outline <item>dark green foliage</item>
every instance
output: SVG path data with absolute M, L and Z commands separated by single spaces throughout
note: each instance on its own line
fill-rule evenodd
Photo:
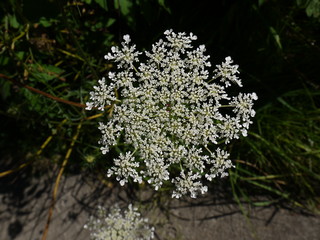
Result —
M 86 113 L 83 108 L 56 100 L 60 99 L 84 104 L 93 85 L 114 66 L 102 58 L 114 44 L 119 44 L 123 34 L 129 33 L 139 49 L 150 49 L 150 44 L 159 38 L 164 30 L 172 28 L 176 32 L 181 31 L 192 32 L 198 36 L 198 43 L 206 45 L 213 64 L 218 64 L 229 54 L 240 66 L 241 77 L 248 88 L 244 92 L 257 92 L 259 98 L 255 123 L 248 138 L 240 140 L 233 145 L 232 154 L 237 166 L 231 173 L 230 180 L 235 196 L 240 195 L 248 199 L 258 193 L 269 194 L 277 200 L 282 199 L 298 204 L 305 203 L 307 199 L 314 205 L 319 198 L 320 168 L 320 121 L 319 102 L 320 87 L 318 74 L 320 54 L 319 4 L 319 0 L 278 1 L 274 0 L 244 1 L 215 1 L 212 8 L 212 1 L 169 0 L 81 0 L 77 1 L 51 0 L 9 0 L 0 2 L 0 74 L 7 77 L 0 77 L 0 116 L 1 152 L 14 153 L 17 149 L 24 154 L 37 151 L 45 140 L 56 131 L 60 132 L 42 153 L 54 161 L 53 156 L 65 154 L 78 123 L 95 112 Z M 111 164 L 112 154 L 102 157 L 97 144 L 100 135 L 97 129 L 98 117 L 90 120 L 84 120 L 80 135 L 74 148 L 70 169 L 77 171 L 84 168 L 105 172 L 106 166 Z M 54 97 L 49 98 L 22 86 L 23 85 L 37 89 Z M 67 122 L 58 131 L 58 125 L 66 118 Z
M 236 192 L 246 196 L 250 195 L 250 190 L 243 188 L 243 184 L 250 184 L 254 187 L 262 188 L 268 191 L 279 200 L 289 200 L 296 204 L 306 204 L 307 200 L 314 200 L 319 196 L 320 192 L 319 184 L 320 178 L 320 156 L 319 145 L 320 139 L 319 135 L 320 127 L 319 108 L 320 92 L 303 89 L 289 92 L 279 97 L 272 102 L 260 108 L 257 114 L 256 119 L 257 124 L 254 132 L 249 133 L 249 137 L 238 143 L 234 148 L 238 155 L 237 165 L 231 174 L 233 176 L 230 181 L 234 181 Z

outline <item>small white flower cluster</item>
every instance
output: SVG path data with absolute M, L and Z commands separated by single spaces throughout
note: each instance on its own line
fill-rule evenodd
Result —
M 257 95 L 253 93 L 240 93 L 236 96 L 229 96 L 226 90 L 232 83 L 241 87 L 242 83 L 238 76 L 238 65 L 234 65 L 230 57 L 226 57 L 225 61 L 221 65 L 217 65 L 210 78 L 208 68 L 212 64 L 208 61 L 209 56 L 204 55 L 205 46 L 201 45 L 195 50 L 191 43 L 198 38 L 194 34 L 175 33 L 171 30 L 165 31 L 166 41 L 161 40 L 153 44 L 151 52 L 145 51 L 146 62 L 135 66 L 139 61 L 138 56 L 143 53 L 136 51 L 135 45 L 130 45 L 130 37 L 126 34 L 121 48 L 112 46 L 111 52 L 104 57 L 108 60 L 112 60 L 117 63 L 118 72 L 109 72 L 108 78 L 110 83 L 106 85 L 106 79 L 99 80 L 99 86 L 95 87 L 87 104 L 87 109 L 97 108 L 103 110 L 108 107 L 109 114 L 107 123 L 99 123 L 102 136 L 100 141 L 102 153 L 108 152 L 110 148 L 118 143 L 120 138 L 134 150 L 120 155 L 119 159 L 114 160 L 114 166 L 108 172 L 108 176 L 115 175 L 122 186 L 127 182 L 129 177 L 140 184 L 144 178 L 158 190 L 165 181 L 170 181 L 176 186 L 172 196 L 178 198 L 190 192 L 191 197 L 196 197 L 198 193 L 205 193 L 208 188 L 203 183 L 202 178 L 212 181 L 217 176 L 223 177 L 228 175 L 227 170 L 233 166 L 228 153 L 216 146 L 220 142 L 228 143 L 233 139 L 237 139 L 240 135 L 247 136 L 247 131 L 255 114 L 253 108 L 253 100 L 257 100 Z
M 98 208 L 98 216 L 96 217 L 91 216 L 88 222 L 84 227 L 90 231 L 90 236 L 92 240 L 149 240 L 154 238 L 154 228 L 148 225 L 148 219 L 141 218 L 140 213 L 130 204 L 127 209 L 122 213 L 120 208 L 116 205 L 112 208 L 110 213 L 107 216 L 107 210 L 99 205 Z

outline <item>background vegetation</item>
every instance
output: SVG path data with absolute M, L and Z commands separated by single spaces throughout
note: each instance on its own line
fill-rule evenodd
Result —
M 235 142 L 231 147 L 232 158 L 237 166 L 223 182 L 224 186 L 238 202 L 245 200 L 260 205 L 283 202 L 314 210 L 319 210 L 320 196 L 320 88 L 319 76 L 320 2 L 315 0 L 279 1 L 275 0 L 215 1 L 212 8 L 212 1 L 170 0 L 81 0 L 76 1 L 50 0 L 8 0 L 0 2 L 0 135 L 1 156 L 14 156 L 14 161 L 6 161 L 5 157 L 0 159 L 0 177 L 8 177 L 12 172 L 24 172 L 28 164 L 37 169 L 47 169 L 54 165 L 60 166 L 56 187 L 63 172 L 76 173 L 87 171 L 104 175 L 108 164 L 101 154 L 97 144 L 100 134 L 97 129 L 97 122 L 104 116 L 84 111 L 84 104 L 93 85 L 114 66 L 102 58 L 109 50 L 111 45 L 119 44 L 123 35 L 128 33 L 140 49 L 146 49 L 168 29 L 195 33 L 198 37 L 198 42 L 206 45 L 213 64 L 218 64 L 227 56 L 231 56 L 239 66 L 245 87 L 244 92 L 256 91 L 259 97 L 255 122 L 248 137 Z

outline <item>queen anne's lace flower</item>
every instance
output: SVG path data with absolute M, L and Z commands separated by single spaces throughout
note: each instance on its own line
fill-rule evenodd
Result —
M 116 62 L 119 71 L 108 73 L 109 83 L 103 78 L 90 94 L 90 100 L 87 104 L 87 109 L 97 108 L 101 110 L 108 109 L 108 120 L 106 124 L 100 123 L 99 128 L 103 136 L 100 141 L 102 153 L 108 152 L 112 146 L 116 145 L 120 139 L 133 148 L 131 153 L 121 154 L 119 158 L 114 161 L 114 165 L 108 172 L 108 176 L 115 175 L 122 185 L 130 178 L 139 183 L 144 179 L 158 190 L 165 181 L 171 181 L 175 186 L 173 196 L 178 197 L 190 193 L 191 197 L 196 197 L 197 193 L 205 193 L 208 189 L 201 181 L 203 177 L 210 181 L 214 178 L 226 176 L 229 168 L 233 167 L 229 154 L 216 146 L 220 142 L 228 143 L 233 139 L 238 139 L 241 135 L 245 136 L 255 114 L 253 107 L 253 100 L 257 100 L 257 95 L 253 93 L 240 93 L 236 96 L 229 96 L 226 91 L 233 83 L 241 87 L 242 83 L 238 76 L 238 65 L 233 65 L 232 57 L 226 57 L 225 61 L 214 70 L 211 79 L 208 68 L 212 65 L 205 54 L 205 46 L 201 45 L 194 49 L 191 42 L 198 38 L 193 34 L 175 33 L 171 30 L 165 31 L 166 40 L 160 40 L 152 46 L 151 52 L 145 51 L 146 62 L 138 64 L 138 56 L 143 53 L 136 51 L 135 45 L 130 45 L 130 37 L 125 35 L 121 48 L 112 46 L 111 53 L 106 54 L 105 58 Z
M 107 216 L 107 210 L 99 205 L 98 210 L 98 216 L 96 217 L 91 216 L 88 222 L 84 227 L 90 231 L 90 236 L 92 240 L 149 240 L 154 238 L 154 228 L 148 225 L 148 219 L 141 218 L 140 214 L 137 208 L 134 208 L 131 204 L 127 207 L 129 208 L 122 213 L 121 214 L 121 209 L 116 205 L 112 207 L 111 211 Z
M 119 181 L 121 186 L 128 182 L 128 178 L 130 177 L 135 181 L 133 182 L 137 182 L 141 183 L 142 179 L 139 175 L 136 169 L 139 167 L 139 162 L 136 161 L 131 152 L 126 152 L 126 154 L 125 155 L 121 153 L 120 154 L 119 159 L 114 159 L 114 165 L 116 166 L 111 167 L 108 171 L 108 178 L 112 175 L 117 175 L 116 179 Z

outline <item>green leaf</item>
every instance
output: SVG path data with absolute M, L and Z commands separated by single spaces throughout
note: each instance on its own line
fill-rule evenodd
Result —
M 130 13 L 130 9 L 132 6 L 132 1 L 128 0 L 115 0 L 115 7 L 116 9 L 120 9 L 121 13 L 125 16 L 126 16 Z
M 271 27 L 269 28 L 272 35 L 276 43 L 276 44 L 279 48 L 280 49 L 282 50 L 282 46 L 281 42 L 280 37 L 279 35 L 273 27 Z
M 301 6 L 305 8 L 307 6 L 308 0 L 296 0 L 298 6 Z
M 25 52 L 24 51 L 20 51 L 16 53 L 17 58 L 19 58 L 19 60 L 23 60 L 24 58 Z
M 112 18 L 109 18 L 107 22 L 106 27 L 109 27 L 115 23 L 116 19 Z
M 265 3 L 267 1 L 265 0 L 258 0 L 258 3 L 259 7 Z
M 320 1 L 318 0 L 297 0 L 297 5 L 303 8 L 305 8 L 306 13 L 308 17 L 311 17 L 318 18 L 319 21 L 320 19 Z
M 171 14 L 171 12 L 170 8 L 167 7 L 165 3 L 165 0 L 158 0 L 158 4 L 162 7 L 169 13 Z
M 0 55 L 0 66 L 4 66 L 8 64 L 9 62 L 9 60 L 10 58 L 4 55 Z
M 95 0 L 96 3 L 101 6 L 104 10 L 108 11 L 108 7 L 107 2 L 106 0 Z
M 132 7 L 132 1 L 128 0 L 114 0 L 114 4 L 115 8 L 120 10 L 121 14 L 125 17 L 127 22 L 131 25 L 134 24 L 134 21 L 133 18 L 131 13 L 130 15 L 130 11 Z
M 19 28 L 20 25 L 18 21 L 17 20 L 15 15 L 8 14 L 6 17 L 7 17 L 8 21 L 10 26 L 14 28 Z
M 52 25 L 52 21 L 51 23 L 50 18 L 49 20 L 44 17 L 41 17 L 39 21 L 39 24 L 43 26 L 44 27 L 49 27 Z
M 6 99 L 11 95 L 10 88 L 11 83 L 8 81 L 1 81 L 0 88 L 0 94 L 2 99 L 4 100 Z
M 31 73 L 34 78 L 33 80 L 32 78 L 29 80 L 32 80 L 49 81 L 55 79 L 61 75 L 61 74 L 64 70 L 61 69 L 57 67 L 56 66 L 43 64 L 44 65 L 34 64 L 30 64 L 31 69 L 30 70 Z
M 308 5 L 306 9 L 306 12 L 309 18 L 310 17 L 319 18 L 320 16 L 320 1 L 318 0 L 311 0 Z

